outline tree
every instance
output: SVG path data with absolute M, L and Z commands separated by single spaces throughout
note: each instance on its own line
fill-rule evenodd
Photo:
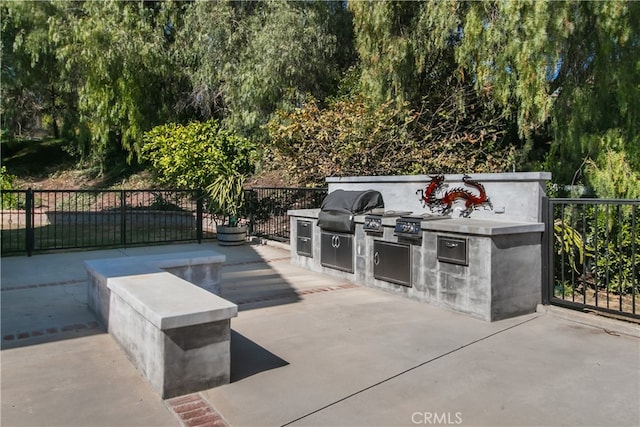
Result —
M 59 122 L 65 118 L 68 107 L 75 103 L 75 95 L 66 89 L 63 77 L 64 67 L 57 59 L 56 53 L 61 44 L 57 32 L 50 25 L 49 20 L 54 17 L 61 17 L 62 11 L 58 4 L 47 2 L 4 2 L 0 8 L 0 13 L 2 24 L 1 98 L 2 118 L 2 129 L 10 136 L 17 135 L 21 136 L 23 132 L 39 126 L 43 120 L 51 126 L 51 131 L 57 139 L 60 135 Z
M 97 2 L 72 1 L 12 2 L 2 6 L 3 16 L 2 30 L 3 128 L 18 125 L 26 119 L 49 118 L 55 137 L 59 134 L 58 125 L 62 124 L 62 133 L 69 141 L 69 150 L 99 166 L 102 172 L 108 163 L 124 156 L 134 161 L 140 154 L 142 134 L 155 125 L 177 117 L 174 107 L 177 97 L 186 81 L 168 53 L 175 31 L 174 25 L 183 6 L 172 2 L 121 2 L 112 0 Z
M 536 139 L 552 142 L 544 165 L 553 172 L 555 180 L 561 183 L 581 182 L 594 184 L 588 175 L 597 169 L 603 174 L 611 152 L 631 172 L 630 181 L 637 181 L 640 164 L 638 145 L 640 116 L 640 3 L 624 1 L 596 2 L 563 1 L 532 1 L 471 2 L 443 1 L 404 4 L 399 2 L 354 2 L 350 4 L 355 16 L 358 51 L 363 59 L 363 81 L 378 98 L 402 101 L 415 99 L 415 87 L 423 95 L 431 84 L 448 92 L 447 74 L 464 83 L 472 85 L 485 108 L 514 120 L 526 154 Z M 422 76 L 432 75 L 433 70 L 442 70 L 424 87 Z M 454 59 L 434 65 L 433 58 Z M 608 196 L 629 196 L 631 193 L 619 193 Z
M 272 144 L 270 148 L 271 163 L 275 164 L 294 181 L 305 184 L 322 184 L 327 176 L 414 174 L 421 173 L 462 173 L 471 170 L 479 172 L 500 172 L 509 170 L 513 163 L 513 147 L 502 144 L 501 122 L 497 121 L 484 121 L 480 118 L 452 117 L 456 110 L 449 104 L 455 103 L 455 97 L 451 96 L 439 109 L 432 111 L 413 111 L 391 101 L 372 107 L 372 101 L 361 97 L 340 99 L 323 108 L 313 99 L 306 100 L 302 106 L 292 111 L 279 110 L 267 126 Z
M 512 145 L 520 145 L 512 122 L 489 95 L 475 89 L 466 67 L 460 64 L 455 57 L 455 34 L 446 31 L 444 35 L 431 31 L 429 22 L 434 9 L 439 9 L 437 17 L 445 20 L 456 16 L 456 8 L 466 8 L 465 3 L 451 3 L 447 9 L 437 2 L 402 2 L 382 1 L 378 2 L 353 2 L 349 4 L 354 14 L 356 45 L 361 61 L 360 85 L 374 106 L 391 101 L 397 106 L 407 105 L 409 109 L 420 113 L 420 119 L 416 121 L 421 130 L 413 135 L 423 151 L 439 159 L 448 171 L 472 172 L 462 167 L 473 167 L 473 171 L 502 170 L 515 168 L 523 162 L 513 154 Z M 495 159 L 501 158 L 499 165 L 492 161 L 485 167 L 478 160 L 486 157 L 486 151 L 496 150 Z M 433 173 L 444 168 L 424 160 L 420 170 Z M 465 148 L 466 154 L 456 151 Z
M 280 106 L 296 105 L 307 92 L 321 99 L 334 92 L 342 70 L 353 62 L 353 50 L 345 47 L 351 43 L 350 25 L 336 25 L 348 21 L 348 12 L 337 2 L 282 2 L 278 1 L 238 2 L 219 1 L 215 2 L 195 2 L 188 11 L 176 45 L 177 55 L 185 65 L 191 81 L 192 89 L 190 104 L 198 109 L 203 117 L 222 118 L 227 126 L 246 135 L 257 136 L 271 114 Z
M 417 20 L 426 4 L 419 2 L 398 2 L 384 1 L 382 2 L 350 2 L 349 6 L 354 15 L 354 25 L 356 37 L 356 46 L 361 62 L 361 83 L 364 90 L 374 102 L 385 102 L 393 99 L 398 105 L 406 101 L 417 103 L 431 84 L 421 85 L 421 75 L 429 67 L 427 53 L 420 46 L 421 38 L 417 37 Z M 438 85 L 445 82 L 438 80 Z M 448 64 L 441 64 L 446 68 Z M 433 65 L 437 66 L 435 60 Z
M 573 183 L 577 180 L 593 185 L 595 181 L 588 175 L 597 169 L 602 173 L 610 153 L 617 153 L 618 161 L 625 163 L 628 170 L 636 171 L 629 176 L 630 181 L 638 181 L 640 168 L 638 132 L 640 128 L 640 39 L 640 4 L 633 2 L 618 1 L 606 2 L 567 2 L 509 1 L 511 2 L 470 3 L 455 28 L 448 28 L 463 34 L 456 49 L 457 62 L 473 71 L 477 90 L 487 90 L 508 111 L 516 115 L 521 135 L 527 137 L 535 130 L 546 126 L 554 141 L 545 165 L 553 171 L 557 182 Z M 600 194 L 609 197 L 632 196 L 629 192 Z
M 170 80 L 180 76 L 167 54 L 170 31 L 166 7 L 170 7 L 171 3 L 159 3 L 106 1 L 82 3 L 79 15 L 70 25 L 67 43 L 57 52 L 60 59 L 66 63 L 67 70 L 72 70 L 79 75 L 78 98 L 79 126 L 87 130 L 91 139 L 88 153 L 95 162 L 104 167 L 106 160 L 124 151 L 130 161 L 139 158 L 144 132 L 174 116 L 173 108 L 175 83 Z

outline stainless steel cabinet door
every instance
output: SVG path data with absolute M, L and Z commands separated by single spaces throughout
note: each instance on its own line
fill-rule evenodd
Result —
M 411 249 L 410 245 L 374 240 L 373 262 L 374 276 L 377 279 L 383 280 L 409 287 L 411 286 Z
M 348 272 L 353 273 L 353 236 L 348 234 L 323 232 L 321 234 L 321 264 L 326 267 L 332 268 Z

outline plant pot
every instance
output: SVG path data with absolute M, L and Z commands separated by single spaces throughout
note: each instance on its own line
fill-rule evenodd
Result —
M 246 225 L 240 226 L 234 226 L 222 225 L 217 227 L 217 238 L 219 245 L 224 246 L 230 246 L 241 245 L 246 242 L 247 232 L 248 227 Z

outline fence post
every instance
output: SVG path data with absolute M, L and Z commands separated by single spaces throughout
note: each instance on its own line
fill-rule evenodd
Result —
M 121 245 L 126 248 L 126 195 L 125 190 L 121 190 L 120 194 L 121 208 L 121 219 L 120 223 L 121 227 Z
M 203 200 L 204 194 L 202 189 L 198 189 L 196 192 L 197 201 L 196 199 L 196 227 L 197 241 L 199 245 L 202 242 L 203 234 Z
M 247 190 L 246 189 L 245 198 L 248 194 L 249 198 L 248 205 L 249 207 L 248 218 L 248 232 L 249 236 L 254 236 L 255 212 L 257 204 L 257 192 L 252 188 Z
M 542 287 L 541 292 L 542 300 L 542 304 L 547 305 L 550 303 L 550 290 L 553 280 L 553 273 L 551 265 L 551 258 L 553 254 L 553 238 L 554 234 L 553 221 L 553 210 L 551 206 L 551 200 L 547 197 L 542 197 L 542 219 L 545 225 L 544 232 L 542 238 Z
M 27 254 L 29 257 L 31 256 L 35 245 L 34 222 L 34 194 L 32 189 L 28 188 L 25 194 L 25 216 L 26 214 L 25 223 L 26 224 L 25 231 L 25 245 Z

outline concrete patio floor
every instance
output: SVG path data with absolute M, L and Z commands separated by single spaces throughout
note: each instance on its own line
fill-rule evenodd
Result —
M 84 260 L 90 259 L 210 249 L 226 254 L 227 262 L 223 270 L 222 296 L 239 304 L 240 315 L 232 321 L 232 383 L 188 397 L 200 400 L 230 426 L 273 426 L 296 425 L 335 426 L 477 425 L 534 426 L 636 426 L 640 424 L 640 342 L 637 325 L 587 318 L 562 310 L 548 310 L 566 317 L 541 312 L 499 322 L 489 323 L 289 265 L 287 248 L 280 245 L 249 245 L 223 248 L 212 242 L 200 244 L 174 245 L 1 258 L 1 426 L 164 426 L 199 425 L 179 418 L 175 404 L 156 395 L 87 308 Z M 221 425 L 220 419 L 201 417 L 202 425 Z

